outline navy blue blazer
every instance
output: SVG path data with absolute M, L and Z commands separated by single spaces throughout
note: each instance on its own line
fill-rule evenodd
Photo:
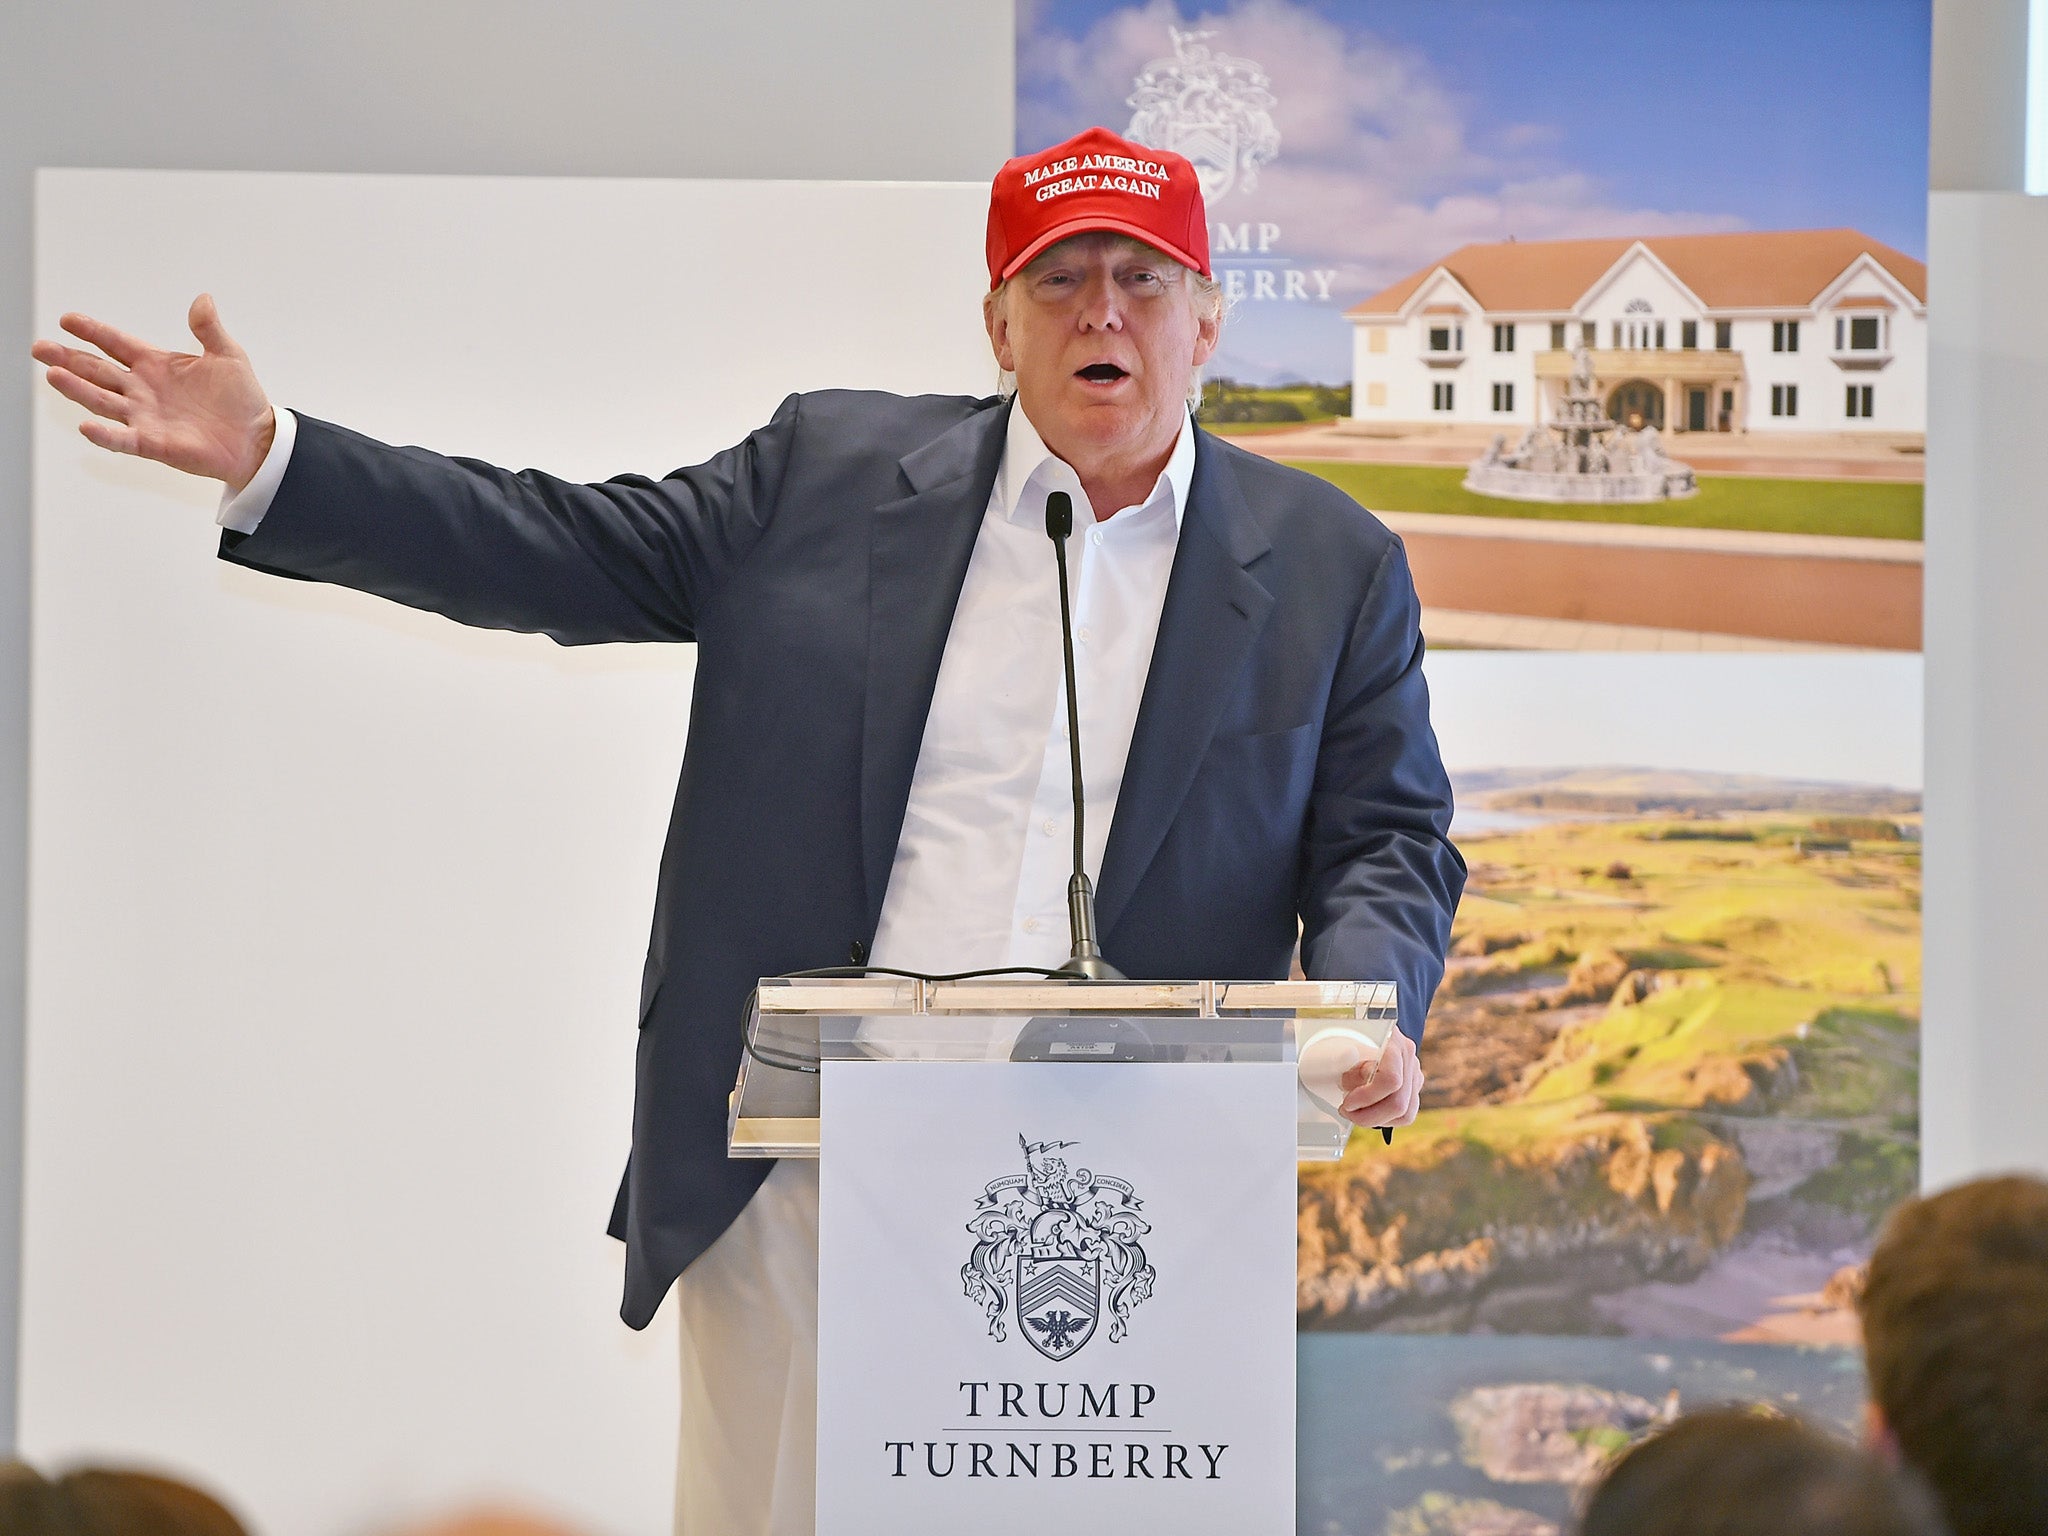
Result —
M 591 487 L 377 442 L 305 416 L 280 490 L 256 534 L 224 536 L 223 557 L 265 572 L 344 584 L 474 625 L 548 634 L 559 642 L 694 641 L 699 649 L 688 744 L 660 873 L 641 999 L 633 1143 L 611 1230 L 629 1244 L 623 1318 L 644 1327 L 673 1281 L 737 1216 L 770 1165 L 727 1158 L 723 1139 L 747 993 L 758 976 L 841 963 L 874 939 L 944 643 L 1005 443 L 1008 406 L 999 400 L 833 392 L 793 396 L 743 444 L 658 481 L 628 476 Z M 1196 467 L 1099 884 L 1099 926 L 1107 958 L 1133 978 L 1278 978 L 1287 975 L 1300 921 L 1303 966 L 1310 977 L 1395 980 L 1402 1027 L 1416 1037 L 1437 982 L 1465 867 L 1448 839 L 1452 797 L 1428 718 L 1417 602 L 1400 541 L 1334 486 L 1198 433 Z

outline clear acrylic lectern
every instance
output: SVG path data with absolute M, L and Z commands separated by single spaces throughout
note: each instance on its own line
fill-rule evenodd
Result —
M 1374 1060 L 1396 1022 L 1395 986 L 1376 982 L 1079 981 L 1005 978 L 942 981 L 874 974 L 866 977 L 766 977 L 759 983 L 746 1025 L 746 1050 L 729 1112 L 729 1152 L 734 1157 L 817 1158 L 820 1073 L 824 1061 L 1044 1062 L 1069 1064 L 1290 1062 L 1299 1067 L 1298 1152 L 1302 1161 L 1340 1158 L 1353 1127 L 1336 1112 L 1337 1076 L 1358 1061 Z

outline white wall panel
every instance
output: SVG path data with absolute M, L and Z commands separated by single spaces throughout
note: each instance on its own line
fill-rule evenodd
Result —
M 609 1533 L 664 1530 L 673 1453 L 673 1331 L 633 1335 L 616 1320 L 621 1250 L 601 1233 L 626 1150 L 637 987 L 660 842 L 685 733 L 689 648 L 560 649 L 541 638 L 476 632 L 351 593 L 267 579 L 215 561 L 210 485 L 91 449 L 74 431 L 80 413 L 46 390 L 36 402 L 32 853 L 21 1441 L 35 1458 L 140 1458 L 203 1474 L 274 1532 L 352 1533 L 480 1491 L 520 1495 Z M 626 181 L 47 171 L 39 180 L 36 327 L 75 307 L 175 343 L 190 295 L 209 287 L 277 400 L 385 437 L 586 477 L 689 463 L 744 435 L 790 389 L 836 385 L 983 392 L 994 378 L 980 322 L 981 185 Z
M 2005 1167 L 2048 1170 L 2048 1016 L 2038 970 L 2048 915 L 2048 800 L 2041 787 L 2048 756 L 2048 702 L 2041 617 L 2048 574 L 2048 290 L 2048 201 L 2010 193 L 1943 192 L 1930 200 L 1929 480 L 1927 485 L 1925 1015 L 1923 1038 L 1923 1179 L 1930 1187 Z

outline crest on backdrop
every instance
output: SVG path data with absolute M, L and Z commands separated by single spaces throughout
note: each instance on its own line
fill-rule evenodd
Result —
M 967 1225 L 976 1242 L 961 1274 L 965 1296 L 984 1308 L 991 1338 L 1005 1340 L 1012 1315 L 1019 1335 L 1048 1360 L 1063 1361 L 1079 1351 L 1106 1324 L 1111 1343 L 1124 1338 L 1132 1311 L 1151 1294 L 1156 1275 L 1141 1242 L 1151 1227 L 1138 1213 L 1142 1203 L 1128 1182 L 1069 1166 L 1058 1154 L 1076 1143 L 1060 1141 L 1031 1142 L 1019 1135 L 1026 1170 L 988 1182 Z
M 1212 205 L 1234 188 L 1255 189 L 1259 169 L 1277 155 L 1281 138 L 1269 112 L 1276 103 L 1267 74 L 1252 61 L 1213 51 L 1206 41 L 1213 33 L 1169 28 L 1175 55 L 1150 62 L 1136 79 L 1127 104 L 1134 110 L 1125 136 L 1139 143 L 1180 153 L 1196 167 L 1205 201 Z

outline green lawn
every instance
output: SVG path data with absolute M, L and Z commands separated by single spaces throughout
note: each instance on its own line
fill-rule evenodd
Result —
M 1293 466 L 1331 481 L 1371 510 L 1710 528 L 1917 540 L 1922 537 L 1924 492 L 1921 484 L 1838 480 L 1807 480 L 1701 475 L 1699 493 L 1694 498 L 1651 504 L 1614 505 L 1520 502 L 1480 496 L 1462 488 L 1463 467 L 1297 461 Z

